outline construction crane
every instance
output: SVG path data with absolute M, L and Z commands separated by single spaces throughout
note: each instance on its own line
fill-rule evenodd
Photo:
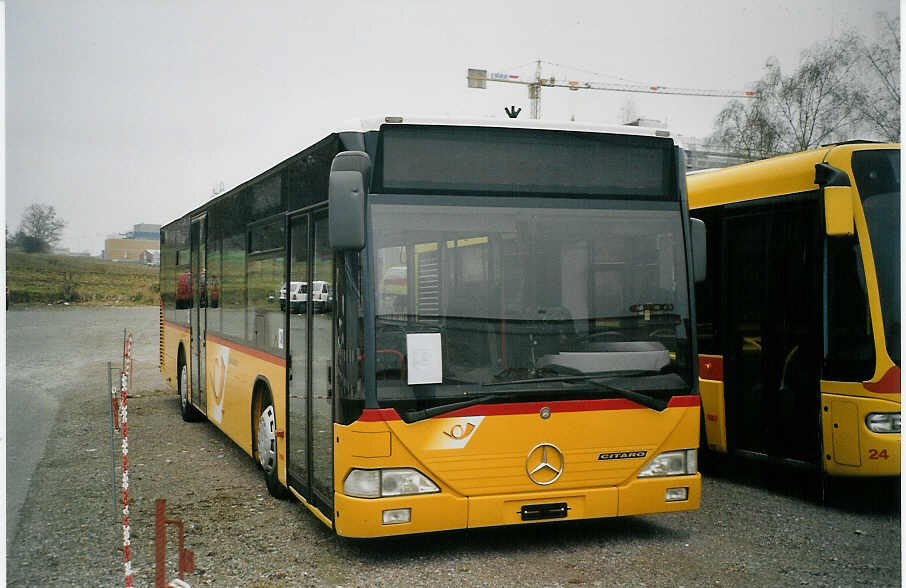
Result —
M 754 91 L 732 90 L 718 90 L 683 88 L 659 85 L 647 85 L 631 83 L 614 83 L 568 80 L 559 80 L 552 76 L 542 75 L 542 62 L 539 58 L 536 62 L 534 79 L 523 79 L 520 75 L 498 72 L 488 73 L 486 69 L 468 68 L 468 87 L 486 89 L 486 82 L 494 82 L 525 85 L 528 89 L 532 119 L 540 119 L 540 96 L 542 87 L 562 87 L 572 91 L 585 90 L 598 90 L 655 94 L 663 94 L 739 98 L 752 98 L 756 95 Z

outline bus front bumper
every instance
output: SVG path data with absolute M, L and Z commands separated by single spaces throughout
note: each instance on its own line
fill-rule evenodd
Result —
M 878 433 L 870 431 L 865 421 L 871 413 L 900 413 L 901 403 L 875 398 L 864 398 L 824 393 L 822 397 L 823 415 L 824 469 L 829 475 L 849 477 L 888 477 L 900 475 L 901 452 L 901 433 Z
M 335 493 L 334 528 L 340 536 L 365 538 L 468 528 L 566 520 L 573 520 L 694 510 L 699 507 L 701 496 L 701 474 L 637 479 L 623 486 L 467 497 L 458 496 L 448 492 L 377 499 L 362 499 Z

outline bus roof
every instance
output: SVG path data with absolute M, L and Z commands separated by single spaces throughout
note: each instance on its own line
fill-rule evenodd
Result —
M 669 137 L 670 133 L 665 129 L 622 125 L 567 121 L 552 121 L 546 120 L 481 117 L 431 116 L 416 115 L 414 116 L 376 116 L 345 121 L 337 132 L 358 132 L 377 131 L 385 124 L 432 125 L 445 126 L 467 126 L 557 130 L 647 136 Z
M 811 191 L 818 189 L 815 179 L 815 164 L 825 161 L 833 150 L 843 146 L 834 144 L 811 150 L 728 167 L 687 174 L 687 182 L 689 206 L 692 209 L 788 194 L 793 194 Z M 893 148 L 898 146 L 873 143 L 862 143 L 861 146 L 868 148 Z M 845 146 L 852 149 L 854 145 L 849 143 Z
M 600 133 L 658 137 L 662 139 L 671 139 L 669 130 L 625 125 L 602 124 L 582 122 L 524 119 L 440 116 L 417 115 L 419 116 L 374 116 L 348 120 L 336 127 L 334 132 L 319 141 L 292 155 L 277 164 L 198 206 L 186 214 L 166 224 L 164 228 L 206 209 L 215 202 L 230 196 L 247 186 L 271 174 L 320 144 L 345 133 L 363 133 L 371 131 L 379 131 L 383 125 L 394 124 L 517 128 Z

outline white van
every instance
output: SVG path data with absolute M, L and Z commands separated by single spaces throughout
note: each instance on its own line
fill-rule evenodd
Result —
M 312 282 L 311 299 L 313 306 L 313 312 L 318 313 L 330 310 L 329 306 L 331 297 L 331 290 L 328 282 L 316 280 Z
M 308 294 L 308 286 L 307 282 L 298 282 L 294 281 L 290 283 L 290 312 L 297 314 L 304 312 Z M 281 311 L 285 310 L 287 294 L 286 291 L 286 283 L 283 283 L 280 290 L 280 307 Z

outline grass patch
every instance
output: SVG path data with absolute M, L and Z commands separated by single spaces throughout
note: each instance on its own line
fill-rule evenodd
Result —
M 93 258 L 66 256 L 50 254 L 27 254 L 19 251 L 7 250 L 7 269 L 6 278 L 12 304 L 50 304 L 62 301 L 87 305 L 111 306 L 159 305 L 159 268 L 135 263 L 112 262 Z

